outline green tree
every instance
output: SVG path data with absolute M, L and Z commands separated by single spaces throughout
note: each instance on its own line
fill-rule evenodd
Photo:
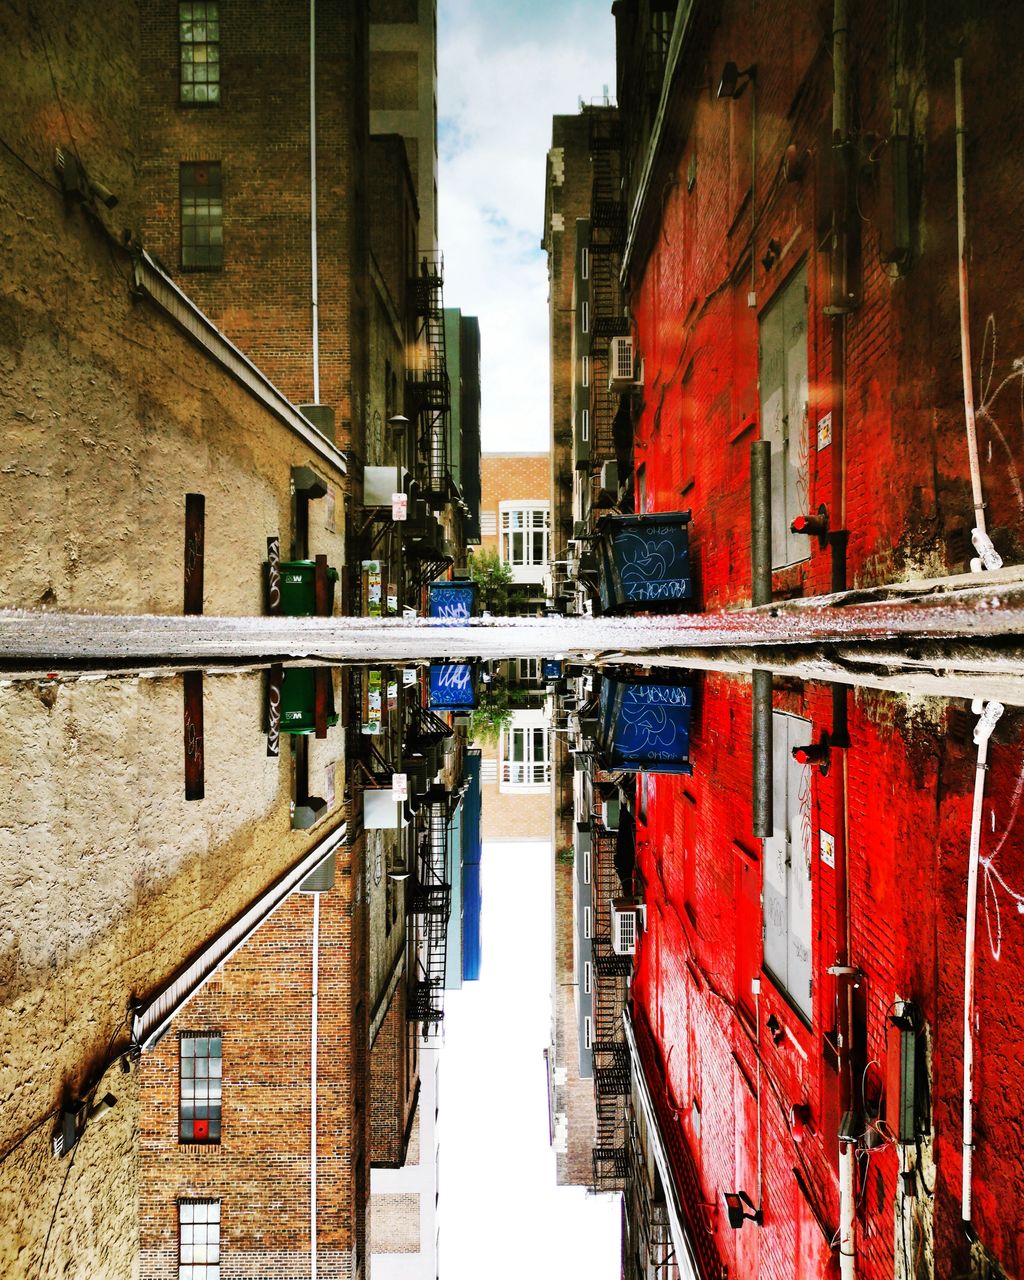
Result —
M 487 549 L 476 552 L 470 559 L 469 570 L 471 579 L 478 584 L 480 609 L 488 611 L 495 615 L 504 616 L 509 613 L 516 586 L 510 566 L 500 559 L 496 551 Z

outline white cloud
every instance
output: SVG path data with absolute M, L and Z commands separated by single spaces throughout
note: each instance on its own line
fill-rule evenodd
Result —
M 580 0 L 576 4 L 542 3 L 501 4 L 494 0 L 442 0 L 439 17 L 439 233 L 446 266 L 445 302 L 481 319 L 484 449 L 547 449 L 549 430 L 549 396 L 546 257 L 541 249 L 546 154 L 551 142 L 551 115 L 577 111 L 579 98 L 596 101 L 614 78 L 614 26 L 608 0 Z

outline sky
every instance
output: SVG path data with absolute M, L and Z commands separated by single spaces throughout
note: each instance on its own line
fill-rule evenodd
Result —
M 446 995 L 439 1089 L 440 1280 L 512 1280 L 584 1277 L 588 1280 L 618 1280 L 620 1273 L 620 1213 L 618 1197 L 589 1195 L 582 1188 L 556 1187 L 554 1151 L 549 1144 L 547 1090 L 543 1052 L 551 1040 L 552 927 L 551 852 L 549 843 L 485 843 L 481 864 L 483 961 L 480 979 Z
M 445 303 L 480 318 L 482 354 L 482 430 L 484 451 L 547 450 L 549 435 L 549 396 L 546 256 L 540 248 L 543 226 L 546 155 L 551 142 L 551 115 L 576 113 L 580 99 L 600 102 L 605 86 L 614 98 L 614 29 L 610 0 L 440 0 L 438 45 L 439 181 L 439 242 L 445 257 Z

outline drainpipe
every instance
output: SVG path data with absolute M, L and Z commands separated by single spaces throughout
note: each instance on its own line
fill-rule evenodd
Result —
M 310 1169 L 310 1238 L 311 1280 L 317 1280 L 318 1272 L 317 1243 L 317 1117 L 318 1095 L 318 1011 L 320 894 L 316 891 L 313 895 L 312 948 L 311 1046 L 310 1088 L 311 1104 Z
M 960 331 L 964 405 L 974 513 L 973 543 L 979 554 L 970 564 L 973 571 L 999 569 L 1003 560 L 995 550 L 987 533 L 985 509 L 978 451 L 971 357 L 967 249 L 965 181 L 965 123 L 962 82 L 963 59 L 958 57 L 954 62 L 955 82 L 956 176 Z
M 772 673 L 756 668 L 752 673 L 753 835 L 762 838 L 771 838 L 773 830 Z M 758 440 L 751 443 L 750 467 L 751 479 L 751 541 L 752 605 L 757 606 L 770 603 L 772 596 L 771 535 L 771 443 L 767 440 Z
M 975 943 L 981 826 L 989 738 L 1004 709 L 1001 703 L 994 700 L 984 703 L 977 699 L 971 707 L 979 717 L 972 736 L 978 748 L 970 839 L 965 937 L 964 1042 L 962 1200 L 962 1220 L 970 1223 L 972 1214 L 973 1094 L 974 1049 L 973 1030 L 975 1017 L 974 1002 Z
M 834 243 L 830 263 L 830 292 L 832 305 L 826 310 L 831 317 L 832 383 L 832 483 L 836 527 L 844 535 L 839 548 L 833 543 L 833 573 L 838 569 L 835 553 L 840 552 L 844 588 L 846 583 L 847 507 L 846 356 L 849 249 L 845 207 L 833 215 L 844 220 L 843 227 L 833 226 L 833 237 L 841 236 L 840 243 Z M 837 955 L 836 960 L 836 1021 L 840 1114 L 854 1111 L 851 1054 L 853 983 L 851 964 L 852 947 L 849 890 L 848 752 L 842 751 L 842 775 L 835 788 L 837 841 L 835 877 Z M 847 102 L 848 96 L 848 21 L 847 0 L 833 0 L 833 87 L 832 116 L 834 156 L 844 155 L 849 141 Z M 840 1217 L 839 1259 L 841 1280 L 854 1280 L 856 1269 L 856 1247 L 854 1205 L 855 1143 L 841 1135 L 839 1146 Z
M 313 379 L 313 404 L 320 405 L 318 286 L 317 201 L 316 101 L 316 0 L 310 0 L 309 11 L 310 44 L 309 57 L 310 85 L 309 95 L 310 115 L 310 186 L 311 304 Z

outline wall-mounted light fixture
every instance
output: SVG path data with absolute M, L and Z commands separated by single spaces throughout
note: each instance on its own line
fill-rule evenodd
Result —
M 741 72 L 735 62 L 730 61 L 725 64 L 717 91 L 716 97 L 720 100 L 724 98 L 737 99 L 741 97 L 747 86 L 756 79 L 756 64 L 752 64 Z
M 732 1192 L 722 1192 L 726 1204 L 729 1224 L 732 1229 L 741 1229 L 745 1220 L 751 1220 L 761 1226 L 763 1221 L 761 1210 L 755 1206 L 751 1199 L 743 1190 Z

